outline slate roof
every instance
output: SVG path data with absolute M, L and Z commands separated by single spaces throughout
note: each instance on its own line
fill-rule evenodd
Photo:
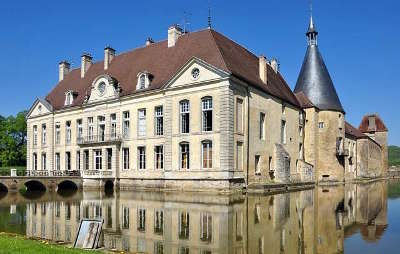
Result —
M 275 73 L 272 68 L 268 65 L 268 83 L 265 84 L 261 81 L 259 73 L 259 61 L 258 57 L 240 45 L 221 34 L 211 29 L 207 29 L 196 32 L 188 33 L 181 36 L 173 47 L 168 48 L 167 44 L 167 40 L 162 41 L 115 56 L 110 65 L 108 70 L 104 70 L 104 61 L 94 62 L 82 79 L 80 75 L 80 68 L 75 69 L 65 76 L 46 97 L 46 99 L 56 110 L 64 108 L 65 92 L 71 90 L 78 92 L 72 106 L 82 105 L 85 95 L 90 93 L 90 88 L 92 83 L 95 78 L 102 74 L 108 74 L 120 83 L 121 91 L 121 96 L 132 94 L 136 92 L 137 74 L 142 71 L 149 71 L 153 76 L 152 82 L 148 90 L 153 90 L 162 88 L 178 71 L 187 62 L 194 57 L 199 58 L 208 63 L 258 88 L 295 106 L 299 107 L 298 101 L 293 93 L 280 73 Z
M 305 109 L 306 108 L 316 107 L 317 108 L 307 97 L 303 92 L 298 92 L 296 93 L 295 94 L 295 95 L 301 107 L 301 108 Z

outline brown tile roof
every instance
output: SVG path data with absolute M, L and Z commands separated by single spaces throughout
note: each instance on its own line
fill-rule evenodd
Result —
M 303 92 L 298 92 L 296 93 L 295 94 L 295 95 L 299 103 L 302 108 L 307 108 L 316 107 L 308 98 Z
M 388 131 L 388 130 L 381 118 L 380 118 L 378 114 L 372 114 L 370 115 L 365 115 L 362 120 L 360 124 L 359 129 L 360 131 L 365 133 L 368 132 L 375 132 L 375 131 L 379 132 L 384 131 Z M 369 117 L 375 117 L 375 124 L 376 128 L 374 129 L 369 129 Z
M 358 129 L 351 125 L 350 123 L 346 122 L 345 123 L 345 134 L 348 135 L 355 137 L 356 139 L 361 138 L 367 138 L 368 136 L 364 134 Z
M 108 74 L 114 78 L 119 82 L 122 89 L 121 96 L 131 94 L 136 92 L 137 74 L 142 71 L 147 71 L 153 74 L 154 77 L 149 88 L 150 90 L 159 89 L 165 84 L 177 73 L 179 69 L 193 57 L 197 57 L 214 66 L 230 73 L 234 76 L 249 83 L 254 86 L 295 106 L 299 106 L 297 99 L 283 78 L 279 73 L 275 73 L 269 65 L 268 68 L 268 85 L 264 84 L 259 77 L 258 57 L 243 47 L 217 32 L 213 30 L 207 29 L 196 32 L 185 34 L 180 37 L 174 47 L 168 48 L 166 40 L 133 50 L 116 56 L 112 61 L 108 70 L 104 70 L 104 65 L 103 61 L 93 63 L 83 78 L 80 77 L 80 68 L 74 69 L 46 96 L 46 100 L 57 110 L 64 107 L 65 95 L 65 91 L 72 90 L 79 93 L 71 106 L 82 105 L 85 95 L 89 94 L 91 85 L 94 79 L 102 74 Z

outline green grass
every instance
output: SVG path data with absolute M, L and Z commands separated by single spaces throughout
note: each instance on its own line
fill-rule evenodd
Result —
M 52 244 L 46 241 L 28 239 L 23 236 L 5 233 L 0 233 L 0 254 L 17 254 L 21 253 L 22 254 L 52 254 L 57 253 L 64 254 L 100 254 L 100 253 L 104 254 L 106 252 L 96 251 L 86 251 L 77 249 L 69 248 L 64 246 Z
M 388 150 L 389 158 L 389 166 L 399 166 L 400 164 L 400 147 L 396 146 L 389 146 Z

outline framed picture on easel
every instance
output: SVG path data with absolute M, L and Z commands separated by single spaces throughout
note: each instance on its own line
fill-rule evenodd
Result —
M 74 248 L 89 249 L 97 249 L 100 236 L 100 235 L 102 231 L 102 227 L 104 220 L 102 219 L 82 219 L 78 230 L 74 244 Z

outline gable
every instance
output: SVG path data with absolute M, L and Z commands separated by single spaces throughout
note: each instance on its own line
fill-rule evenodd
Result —
M 108 100 L 118 98 L 119 96 L 119 89 L 118 82 L 110 76 L 106 74 L 102 75 L 101 75 L 94 80 L 91 87 L 89 97 L 87 101 L 89 103 Z
M 53 110 L 51 105 L 42 99 L 36 99 L 36 100 L 29 111 L 27 115 L 27 118 L 34 117 L 51 113 L 52 111 Z

